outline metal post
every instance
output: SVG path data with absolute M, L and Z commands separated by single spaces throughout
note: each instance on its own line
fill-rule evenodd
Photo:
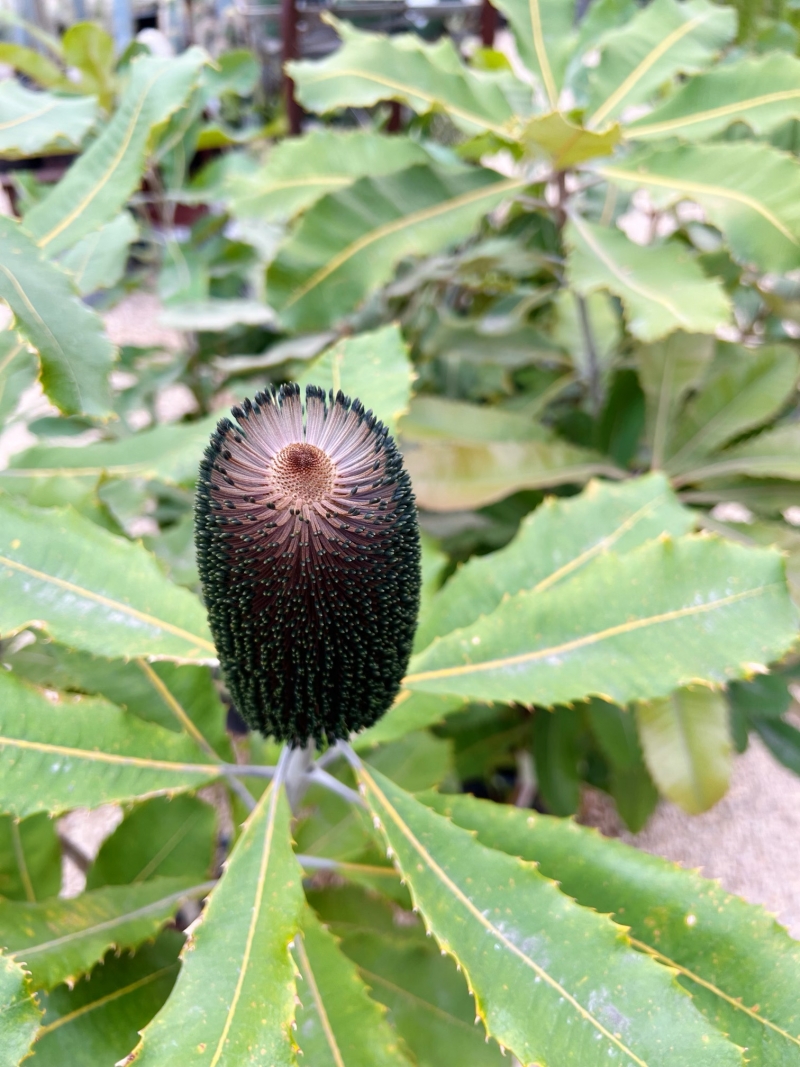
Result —
M 487 48 L 493 48 L 497 22 L 497 12 L 489 0 L 483 0 L 481 8 L 480 23 L 481 21 L 481 38 L 483 46 Z
M 297 41 L 297 15 L 295 0 L 281 0 L 281 17 L 282 57 L 284 68 L 284 94 L 290 133 L 297 136 L 301 131 L 302 121 L 302 114 L 301 109 L 296 99 L 294 83 L 286 71 L 286 63 L 296 58 L 298 54 Z
M 112 0 L 111 11 L 112 33 L 117 53 L 122 53 L 130 43 L 133 37 L 133 29 L 134 21 L 131 0 Z

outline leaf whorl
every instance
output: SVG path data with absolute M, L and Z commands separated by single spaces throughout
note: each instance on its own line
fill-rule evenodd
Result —
M 237 422 L 221 419 L 200 465 L 195 522 L 197 558 L 211 628 L 225 678 L 237 708 L 251 727 L 296 744 L 341 738 L 376 721 L 391 705 L 406 670 L 417 620 L 421 576 L 419 536 L 414 498 L 401 456 L 386 428 L 358 401 L 308 385 L 304 412 L 299 386 L 292 384 L 261 393 L 231 411 Z

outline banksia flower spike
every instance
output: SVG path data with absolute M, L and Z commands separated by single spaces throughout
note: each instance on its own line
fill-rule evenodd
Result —
M 211 626 L 224 675 L 237 708 L 251 727 L 292 743 L 348 737 L 349 732 L 373 724 L 391 705 L 406 669 L 417 619 L 420 582 L 420 547 L 414 499 L 402 459 L 386 428 L 358 401 L 308 385 L 304 412 L 299 386 L 291 384 L 260 394 L 231 411 L 238 423 L 222 419 L 201 462 L 196 509 L 196 540 L 198 564 Z

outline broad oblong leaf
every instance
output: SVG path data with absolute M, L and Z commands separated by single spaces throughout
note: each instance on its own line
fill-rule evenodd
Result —
M 620 125 L 615 124 L 601 133 L 586 130 L 572 122 L 561 111 L 531 118 L 524 125 L 520 139 L 530 155 L 547 157 L 556 168 L 563 169 L 597 157 L 610 155 L 621 138 Z
M 210 896 L 203 917 L 182 954 L 183 965 L 176 986 L 163 1009 L 143 1031 L 141 1040 L 129 1059 L 139 1067 L 172 1067 L 177 1063 L 191 1063 L 203 1067 L 241 1067 L 265 1063 L 278 1067 L 295 1067 L 295 1044 L 291 1028 L 295 1010 L 295 973 L 288 946 L 297 933 L 303 901 L 302 874 L 291 848 L 289 808 L 282 790 L 270 785 L 248 820 L 221 879 Z
M 589 74 L 588 125 L 600 126 L 617 117 L 627 108 L 647 100 L 665 83 L 679 73 L 689 73 L 704 69 L 719 49 L 731 41 L 736 33 L 737 19 L 733 9 L 701 0 L 690 0 L 680 3 L 675 0 L 654 0 L 624 27 L 614 29 L 599 44 L 601 55 L 600 63 Z
M 14 493 L 28 492 L 33 484 L 55 478 L 85 479 L 91 485 L 102 476 L 130 478 L 152 478 L 182 484 L 192 483 L 196 477 L 200 456 L 219 420 L 218 413 L 190 423 L 159 426 L 116 441 L 97 442 L 78 449 L 60 446 L 37 445 L 11 457 L 9 468 L 0 472 L 0 483 Z
M 277 221 L 290 218 L 309 207 L 325 194 L 347 186 L 364 175 L 376 176 L 428 161 L 428 152 L 408 138 L 378 134 L 369 130 L 332 130 L 321 128 L 299 137 L 284 140 L 273 148 L 266 162 L 255 171 L 244 173 L 232 172 L 225 183 L 231 212 L 235 217 Z
M 624 553 L 664 533 L 678 537 L 694 528 L 694 516 L 679 504 L 663 475 L 651 475 L 618 484 L 593 480 L 579 496 L 565 500 L 552 496 L 522 521 L 518 534 L 506 548 L 485 556 L 474 557 L 461 566 L 431 601 L 428 611 L 421 617 L 415 647 L 424 649 L 434 638 L 471 623 L 494 610 L 506 595 L 513 595 L 524 589 L 540 592 L 569 578 L 604 552 Z
M 691 79 L 661 106 L 626 127 L 626 136 L 639 140 L 653 140 L 673 136 L 686 141 L 706 141 L 732 124 L 744 121 L 756 134 L 763 135 L 789 119 L 800 117 L 800 61 L 794 56 L 782 51 L 775 51 L 762 56 L 748 56 L 736 62 L 723 64 Z
M 95 807 L 105 802 L 176 793 L 198 788 L 218 777 L 218 771 L 188 738 L 146 723 L 104 701 L 90 699 L 53 701 L 5 671 L 0 672 L 0 761 L 0 810 L 21 817 L 43 811 L 55 814 L 80 806 Z
M 476 1010 L 491 1034 L 523 1063 L 607 1064 L 610 1058 L 629 1067 L 694 1067 L 697 1063 L 739 1066 L 740 1052 L 714 1031 L 676 987 L 672 975 L 635 954 L 621 929 L 602 916 L 578 906 L 529 863 L 482 846 L 469 834 L 434 813 L 374 771 L 362 765 L 357 772 L 370 808 L 380 825 L 421 914 L 442 948 L 459 960 L 475 996 Z
M 404 442 L 404 453 L 418 505 L 434 511 L 446 511 L 476 508 L 500 500 L 521 489 L 549 487 L 566 483 L 582 483 L 596 475 L 620 476 L 618 470 L 601 455 L 551 435 L 544 435 L 544 439 L 524 442 L 413 441 Z
M 59 96 L 50 93 L 30 91 L 13 78 L 7 78 L 0 85 L 0 158 L 15 159 L 42 154 L 71 151 L 78 148 L 97 120 L 98 108 L 94 98 Z
M 606 554 L 568 581 L 542 592 L 524 591 L 509 597 L 490 615 L 433 643 L 428 649 L 412 658 L 405 687 L 481 699 L 555 705 L 596 695 L 623 706 L 632 700 L 666 696 L 674 689 L 697 680 L 720 684 L 751 672 L 752 664 L 778 660 L 796 640 L 796 614 L 788 594 L 782 557 L 775 551 L 749 548 L 713 538 L 689 536 L 675 540 L 664 538 L 621 556 Z
M 30 980 L 24 968 L 11 958 L 0 952 L 0 1043 L 5 1061 L 11 1067 L 16 1067 L 28 1053 L 41 1017 L 41 1010 L 32 994 Z
M 193 886 L 191 878 L 164 878 L 136 886 L 117 886 L 101 888 L 68 900 L 57 899 L 35 904 L 5 901 L 0 902 L 0 943 L 11 957 L 27 967 L 35 988 L 51 989 L 63 982 L 70 981 L 91 970 L 110 948 L 128 949 L 154 937 L 185 901 L 207 894 L 210 885 Z
M 113 219 L 139 184 L 144 168 L 147 149 L 153 129 L 166 121 L 188 98 L 198 79 L 207 57 L 201 49 L 192 48 L 177 57 L 165 59 L 146 55 L 134 59 L 119 108 L 101 134 L 49 194 L 28 212 L 25 219 L 26 227 L 49 256 L 53 256 L 75 244 L 80 239 Z
M 790 400 L 795 390 L 800 365 L 797 354 L 787 346 L 766 346 L 755 350 L 733 345 L 719 345 L 716 356 L 703 379 L 698 383 L 697 390 L 673 425 L 665 467 L 674 474 L 697 466 L 698 462 L 727 443 L 775 417 Z
M 603 288 L 621 299 L 630 333 L 640 340 L 650 342 L 658 340 L 679 329 L 692 333 L 712 333 L 731 320 L 731 305 L 720 282 L 706 277 L 697 263 L 675 242 L 642 246 L 633 243 L 619 230 L 587 222 L 574 214 L 563 235 L 569 250 L 567 269 L 569 283 L 584 296 Z
M 57 266 L 46 261 L 30 236 L 20 225 L 8 218 L 0 218 L 0 299 L 7 302 L 14 314 L 16 327 L 40 355 L 42 385 L 49 398 L 66 414 L 108 415 L 111 405 L 107 376 L 115 357 L 114 349 L 106 336 L 100 318 L 80 301 L 68 275 Z
M 18 820 L 10 816 L 0 816 L 0 896 L 13 900 L 25 900 L 32 902 L 58 895 L 61 885 L 61 848 L 54 821 L 44 812 L 23 820 Z
M 77 242 L 61 258 L 60 263 L 71 275 L 80 294 L 86 295 L 114 286 L 123 276 L 127 263 L 130 244 L 138 238 L 139 229 L 131 214 L 123 210 L 118 216 Z
M 470 798 L 425 794 L 423 801 L 465 828 L 477 832 L 479 841 L 536 863 L 543 874 L 558 881 L 564 892 L 585 906 L 613 916 L 628 927 L 633 945 L 676 970 L 679 982 L 688 989 L 697 1008 L 735 1044 L 746 1050 L 746 1061 L 755 1067 L 796 1067 L 800 1062 L 800 1005 L 796 993 L 800 975 L 800 948 L 765 910 L 727 893 L 718 883 L 572 822 Z
M 109 657 L 145 657 L 188 660 L 214 659 L 215 654 L 202 605 L 193 594 L 172 584 L 163 574 L 154 560 L 141 546 L 111 534 L 69 509 L 38 509 L 15 504 L 6 495 L 0 496 L 0 632 L 16 632 L 32 624 L 42 626 L 51 636 L 69 646 Z
M 708 220 L 722 231 L 736 259 L 767 271 L 788 271 L 800 267 L 800 169 L 793 158 L 763 144 L 742 141 L 735 143 L 675 146 L 642 151 L 622 163 L 602 166 L 599 171 L 611 181 L 628 188 L 645 188 L 657 206 L 666 207 L 681 200 L 696 201 L 704 210 Z
M 154 797 L 134 807 L 110 836 L 103 843 L 87 874 L 86 886 L 89 890 L 103 886 L 143 882 L 162 877 L 188 876 L 198 883 L 205 881 L 210 875 L 216 843 L 216 811 L 211 805 L 195 796 Z
M 427 44 L 412 34 L 391 36 L 362 32 L 342 22 L 329 18 L 344 42 L 339 49 L 322 60 L 293 62 L 286 66 L 297 88 L 298 99 L 309 110 L 324 113 L 338 108 L 371 106 L 387 99 L 398 100 L 420 114 L 436 109 L 444 110 L 456 125 L 471 133 L 489 130 L 501 136 L 505 135 L 504 124 L 513 118 L 512 107 L 502 91 L 496 76 L 469 69 L 464 65 L 449 38 L 445 37 L 435 44 Z
M 567 0 L 499 0 L 497 7 L 507 18 L 513 31 L 519 55 L 529 70 L 537 75 L 550 108 L 556 109 L 567 63 L 576 41 L 574 32 L 575 18 L 575 5 Z
M 371 999 L 355 966 L 341 951 L 334 936 L 323 928 L 310 908 L 306 908 L 303 920 L 303 934 L 295 939 L 293 953 L 299 974 L 298 994 L 302 1004 L 297 1013 L 297 1036 L 305 1062 L 320 1067 L 406 1067 L 410 1062 L 398 1046 L 398 1039 L 385 1018 L 385 1008 Z
M 363 177 L 341 192 L 327 194 L 309 210 L 267 271 L 267 298 L 287 328 L 310 330 L 325 327 L 356 308 L 372 289 L 388 281 L 397 262 L 406 255 L 423 255 L 453 243 L 468 235 L 482 216 L 526 184 L 520 179 L 504 179 L 498 173 L 478 168 L 446 170 L 420 165 L 380 178 Z
M 403 688 L 398 695 L 389 711 L 373 726 L 359 735 L 354 743 L 359 750 L 370 746 L 395 740 L 409 733 L 439 723 L 450 714 L 460 709 L 464 703 L 463 698 L 444 695 L 414 692 Z
M 734 446 L 704 460 L 677 476 L 676 484 L 717 478 L 729 475 L 744 475 L 755 478 L 782 478 L 796 480 L 800 479 L 800 424 L 788 423 L 753 437 L 742 444 Z
M 301 388 L 313 383 L 336 394 L 340 389 L 348 396 L 360 398 L 388 428 L 392 436 L 397 434 L 397 422 L 408 410 L 412 385 L 415 376 L 401 332 L 397 325 L 391 325 L 342 340 L 330 348 L 298 378 Z
M 175 982 L 180 966 L 178 955 L 184 937 L 176 930 L 165 930 L 154 943 L 140 946 L 134 955 L 109 953 L 85 979 L 78 981 L 71 990 L 63 984 L 48 994 L 39 994 L 46 1013 L 35 1039 L 35 1057 L 38 1067 L 62 1067 L 66 1063 L 80 1063 L 82 1067 L 108 1067 L 124 1057 L 138 1041 L 138 1033 L 162 1006 Z
M 39 362 L 37 357 L 15 331 L 8 330 L 0 334 L 0 423 L 4 423 L 13 413 L 23 393 L 36 379 L 39 372 Z
M 636 719 L 647 765 L 654 780 L 663 794 L 691 814 L 697 814 L 713 806 L 727 792 L 732 766 L 732 745 L 728 723 L 728 708 L 722 693 L 704 687 L 694 686 L 677 690 L 667 698 L 636 704 Z

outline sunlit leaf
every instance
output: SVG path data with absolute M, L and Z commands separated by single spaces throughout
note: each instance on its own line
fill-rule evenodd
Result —
M 435 638 L 471 623 L 494 610 L 504 597 L 526 589 L 540 592 L 563 581 L 605 552 L 624 553 L 665 532 L 677 537 L 690 531 L 695 521 L 690 512 L 679 505 L 663 476 L 651 476 L 618 484 L 593 480 L 579 497 L 565 500 L 553 497 L 524 519 L 512 543 L 498 552 L 473 558 L 460 567 L 433 599 L 427 613 L 420 619 L 415 648 L 423 649 Z
M 679 329 L 689 332 L 711 333 L 730 321 L 731 306 L 719 280 L 707 278 L 694 260 L 674 242 L 642 246 L 633 243 L 619 230 L 590 223 L 573 214 L 565 233 L 565 241 L 570 250 L 567 270 L 571 285 L 583 296 L 603 288 L 621 299 L 630 334 L 643 341 L 655 341 Z
M 72 246 L 80 239 L 113 219 L 139 184 L 144 168 L 147 149 L 153 129 L 166 121 L 187 99 L 198 78 L 206 56 L 202 50 L 193 47 L 175 58 L 158 58 L 148 55 L 135 58 L 130 67 L 129 79 L 117 111 L 102 133 L 46 197 L 26 214 L 25 225 L 50 257 Z
M 216 653 L 207 628 L 205 612 L 196 596 L 166 580 L 153 558 L 139 545 L 112 535 L 71 510 L 45 510 L 16 505 L 5 494 L 0 499 L 0 632 L 16 632 L 31 624 L 41 625 L 53 638 L 73 647 L 106 656 L 144 656 L 188 660 L 211 659 Z
M 512 109 L 495 76 L 466 68 L 447 36 L 431 45 L 412 34 L 388 36 L 360 31 L 343 22 L 328 17 L 344 44 L 323 60 L 291 62 L 287 68 L 297 88 L 298 99 L 309 110 L 324 113 L 338 108 L 371 106 L 383 100 L 397 99 L 420 114 L 435 109 L 445 110 L 455 123 L 470 133 L 488 129 L 503 136 L 505 123 L 512 119 Z
M 503 179 L 498 173 L 478 168 L 448 170 L 419 165 L 380 178 L 363 177 L 345 189 L 325 195 L 306 214 L 268 269 L 266 297 L 287 327 L 309 330 L 325 327 L 356 308 L 371 290 L 389 280 L 397 262 L 407 255 L 425 255 L 468 236 L 479 219 L 505 198 L 524 186 L 523 179 Z
M 644 150 L 620 164 L 602 165 L 600 169 L 604 176 L 626 188 L 646 188 L 657 207 L 667 207 L 682 200 L 693 200 L 702 207 L 709 221 L 723 232 L 737 261 L 754 264 L 762 270 L 781 271 L 796 269 L 800 264 L 800 171 L 792 158 L 765 145 L 741 141 L 734 143 L 677 146 Z
M 232 214 L 240 219 L 255 218 L 272 221 L 290 218 L 310 206 L 326 193 L 348 186 L 359 177 L 386 174 L 430 159 L 424 149 L 408 138 L 382 135 L 369 130 L 334 130 L 319 128 L 300 137 L 283 140 L 273 148 L 265 163 L 256 170 L 246 173 L 231 172 L 226 184 Z
M 75 150 L 97 120 L 97 104 L 91 97 L 69 97 L 31 91 L 12 78 L 6 78 L 0 85 L 0 156 L 7 159 Z
M 654 0 L 624 27 L 614 29 L 600 43 L 601 58 L 598 66 L 589 72 L 588 124 L 599 126 L 620 115 L 625 109 L 648 99 L 660 86 L 679 73 L 689 73 L 704 69 L 715 54 L 735 36 L 737 22 L 735 10 L 702 0 L 679 3 L 675 0 Z
M 291 848 L 289 807 L 282 792 L 270 786 L 250 817 L 222 876 L 210 897 L 201 921 L 185 949 L 180 976 L 166 1005 L 143 1031 L 135 1053 L 136 1067 L 173 1067 L 177 1063 L 192 1063 L 202 1067 L 240 1067 L 247 1062 L 293 1067 L 295 1042 L 291 1026 L 295 1011 L 295 974 L 288 947 L 297 932 L 303 901 L 300 870 Z
M 720 799 L 727 791 L 732 765 L 732 746 L 728 724 L 727 706 L 722 693 L 704 687 L 693 686 L 677 690 L 667 698 L 636 704 L 636 717 L 645 757 L 650 772 L 663 794 L 692 815 L 705 811 Z
M 0 810 L 20 817 L 42 811 L 57 813 L 81 806 L 94 807 L 106 802 L 170 794 L 197 788 L 219 776 L 215 765 L 200 762 L 203 755 L 191 740 L 147 723 L 103 701 L 92 699 L 53 701 L 5 671 L 0 673 L 0 762 L 4 770 L 0 782 Z
M 16 327 L 40 355 L 42 385 L 49 398 L 66 414 L 108 415 L 111 404 L 107 376 L 115 357 L 113 347 L 105 335 L 101 320 L 80 301 L 68 275 L 58 267 L 47 262 L 27 232 L 10 218 L 0 218 L 0 299 L 7 302 L 14 314 Z
M 796 616 L 787 591 L 782 558 L 774 550 L 751 549 L 713 538 L 691 536 L 652 542 L 624 555 L 606 554 L 567 581 L 544 591 L 526 590 L 506 598 L 494 612 L 440 639 L 412 659 L 404 684 L 409 688 L 481 699 L 555 705 L 597 694 L 617 704 L 666 696 L 679 686 L 702 680 L 718 684 L 749 673 L 751 664 L 778 660 L 794 642 Z
M 625 934 L 604 916 L 578 906 L 530 864 L 484 847 L 467 833 L 432 812 L 376 772 L 364 766 L 357 771 L 371 809 L 380 824 L 416 904 L 440 945 L 459 961 L 474 993 L 476 1010 L 491 1034 L 525 1063 L 571 1061 L 587 1066 L 608 1063 L 611 1048 L 617 1063 L 690 1067 L 696 1063 L 739 1065 L 741 1055 L 706 1023 L 673 983 L 672 975 L 635 953 L 626 942 Z M 534 1023 L 543 1017 L 549 1021 L 546 1027 Z
M 34 904 L 11 901 L 0 901 L 0 944 L 4 945 L 8 954 L 29 969 L 35 987 L 48 989 L 86 973 L 112 946 L 121 951 L 152 939 L 185 901 L 207 894 L 209 886 L 192 886 L 192 878 L 162 878 L 135 886 L 114 886 L 98 889 L 69 900 L 56 899 Z
M 477 832 L 479 841 L 536 863 L 543 874 L 558 881 L 564 892 L 581 904 L 613 917 L 629 928 L 633 945 L 676 970 L 679 982 L 692 994 L 694 1005 L 733 1042 L 746 1050 L 747 1061 L 755 1067 L 796 1067 L 800 1062 L 800 1006 L 796 994 L 800 973 L 800 948 L 764 910 L 727 893 L 717 882 L 571 822 L 469 798 L 425 794 L 425 803 L 450 816 L 459 825 Z

